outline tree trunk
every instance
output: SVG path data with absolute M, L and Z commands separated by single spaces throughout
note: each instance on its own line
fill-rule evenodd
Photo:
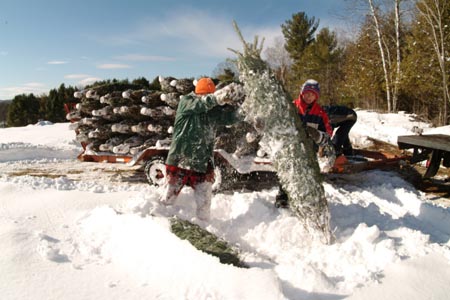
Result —
M 394 87 L 392 101 L 392 108 L 394 112 L 398 110 L 398 96 L 402 73 L 401 75 L 401 65 L 400 32 L 400 0 L 395 0 L 395 21 L 396 43 L 396 71 L 394 83 Z
M 379 48 L 381 60 L 382 63 L 385 80 L 386 88 L 386 96 L 387 106 L 388 112 L 392 112 L 391 93 L 391 85 L 387 66 L 387 62 L 385 56 L 385 51 L 383 45 L 383 38 L 380 25 L 379 24 L 378 17 L 375 8 L 373 4 L 373 0 L 368 0 L 368 2 L 370 6 L 371 13 L 374 20 L 375 28 L 377 35 L 377 41 Z

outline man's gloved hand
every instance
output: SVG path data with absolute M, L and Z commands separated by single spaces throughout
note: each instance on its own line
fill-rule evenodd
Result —
M 308 134 L 313 141 L 319 146 L 323 146 L 328 143 L 328 142 L 330 139 L 329 135 L 326 133 L 311 127 L 307 126 L 306 129 L 307 134 Z
M 319 148 L 318 153 L 319 157 L 326 157 L 331 158 L 336 156 L 336 154 L 334 146 L 331 141 L 332 140 L 328 138 L 326 142 L 324 144 L 320 145 L 319 144 Z
M 321 172 L 326 173 L 330 172 L 333 168 L 336 158 L 335 148 L 334 147 L 330 139 L 329 138 L 327 143 L 319 147 L 318 153 L 317 153 L 319 165 L 320 166 Z
M 229 104 L 233 104 L 238 102 L 239 100 L 243 100 L 245 97 L 243 86 L 234 82 L 214 92 L 214 96 L 215 96 L 219 105 Z

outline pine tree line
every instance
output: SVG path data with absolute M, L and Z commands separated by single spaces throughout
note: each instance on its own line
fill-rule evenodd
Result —
M 354 0 L 352 6 L 358 2 L 365 5 L 366 17 L 360 24 L 356 34 L 346 41 L 338 37 L 337 33 L 326 27 L 319 30 L 319 22 L 313 17 L 309 17 L 303 12 L 296 13 L 281 26 L 284 39 L 284 48 L 280 49 L 275 47 L 266 49 L 265 53 L 275 72 L 293 98 L 298 96 L 301 84 L 308 78 L 314 78 L 321 83 L 321 104 L 340 104 L 367 109 L 389 112 L 405 111 L 416 114 L 424 119 L 437 125 L 449 125 L 450 117 L 448 109 L 449 102 L 450 52 L 450 2 L 445 0 L 422 0 L 414 1 L 414 7 L 406 7 L 411 1 L 392 0 L 388 1 L 362 0 Z
M 62 84 L 56 89 L 51 89 L 48 94 L 37 96 L 33 94 L 25 94 L 17 95 L 6 105 L 2 106 L 5 111 L 0 117 L 0 122 L 6 121 L 6 125 L 11 127 L 16 126 L 23 126 L 36 123 L 39 120 L 47 120 L 53 122 L 67 122 L 66 115 L 65 104 L 75 104 L 81 101 L 74 97 L 74 93 L 80 89 Z M 144 77 L 140 77 L 130 82 L 128 79 L 122 80 L 112 79 L 96 82 L 85 87 L 87 89 L 97 86 L 108 86 L 110 91 L 132 89 L 144 89 L 159 88 L 159 83 L 156 77 L 151 83 Z
M 297 98 L 302 82 L 309 78 L 314 78 L 321 83 L 321 104 L 340 104 L 367 109 L 389 112 L 404 111 L 415 114 L 436 125 L 450 124 L 449 102 L 450 79 L 450 0 L 419 0 L 415 1 L 393 0 L 386 1 L 376 0 L 352 0 L 351 4 L 360 3 L 365 4 L 365 17 L 352 37 L 344 39 L 331 29 L 326 27 L 319 29 L 319 20 L 307 16 L 303 11 L 293 14 L 293 18 L 280 25 L 283 35 L 274 47 L 270 47 L 264 50 L 264 54 L 277 77 L 292 98 Z M 39 96 L 31 95 L 17 95 L 8 108 L 7 126 L 22 126 L 44 118 L 54 122 L 65 122 L 64 103 L 76 101 L 72 95 L 76 88 L 61 85 L 58 89 L 51 90 L 48 95 Z M 156 78 L 151 83 L 143 77 L 129 82 L 125 80 L 107 80 L 98 84 L 114 84 L 121 89 L 121 85 L 134 85 L 142 88 L 153 89 L 152 85 L 158 84 Z M 215 77 L 223 76 L 230 77 L 236 68 L 229 60 L 213 72 Z M 412 2 L 414 7 L 407 7 Z

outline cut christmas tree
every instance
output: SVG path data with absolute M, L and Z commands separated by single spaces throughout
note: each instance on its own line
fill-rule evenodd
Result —
M 269 154 L 276 170 L 280 183 L 288 196 L 291 210 L 304 224 L 314 237 L 317 232 L 321 241 L 331 244 L 332 236 L 329 226 L 329 211 L 316 154 L 313 148 L 312 141 L 308 138 L 290 98 L 284 91 L 283 87 L 275 77 L 268 65 L 260 56 L 262 49 L 263 42 L 259 45 L 257 36 L 252 44 L 245 41 L 235 21 L 234 26 L 243 44 L 243 51 L 241 52 L 231 49 L 237 56 L 237 62 L 241 80 L 244 84 L 246 98 L 241 107 L 246 115 L 246 120 L 254 125 L 262 135 L 260 144 L 264 151 Z

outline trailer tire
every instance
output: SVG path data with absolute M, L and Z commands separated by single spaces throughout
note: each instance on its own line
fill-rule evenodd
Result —
M 224 163 L 220 162 L 218 163 L 217 163 L 214 170 L 215 174 L 215 181 L 213 185 L 213 191 L 217 193 L 218 192 L 223 192 L 227 191 L 232 190 L 237 181 L 239 181 L 236 171 L 232 169 L 232 167 Z
M 165 184 L 166 180 L 166 175 L 165 158 L 161 156 L 155 156 L 148 160 L 145 164 L 144 171 L 147 178 L 148 183 L 151 185 L 158 186 L 162 186 Z
M 433 151 L 432 152 L 431 157 L 427 162 L 428 165 L 425 174 L 422 176 L 425 178 L 430 178 L 436 175 L 440 167 L 441 162 L 443 154 L 444 153 L 440 150 L 435 150 Z

